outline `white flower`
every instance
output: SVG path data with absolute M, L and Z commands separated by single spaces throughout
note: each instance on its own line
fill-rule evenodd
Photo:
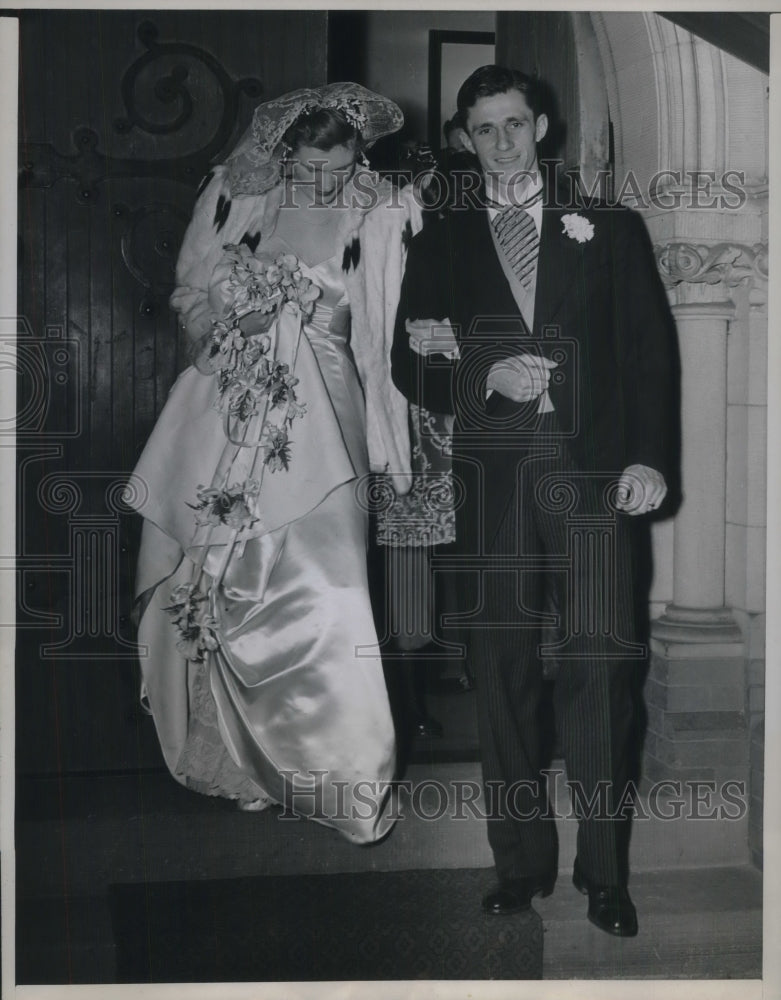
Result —
M 587 218 L 575 213 L 562 215 L 562 221 L 564 233 L 569 237 L 576 240 L 580 243 L 584 243 L 591 240 L 594 234 L 594 226 Z

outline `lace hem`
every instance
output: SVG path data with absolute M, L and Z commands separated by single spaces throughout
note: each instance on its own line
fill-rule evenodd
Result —
M 183 779 L 187 787 L 202 794 L 225 797 L 247 803 L 268 797 L 264 790 L 235 764 L 225 745 L 219 731 L 216 707 L 210 688 L 208 663 L 192 663 L 193 674 L 191 679 L 190 698 L 190 714 L 187 737 L 176 767 L 176 775 Z

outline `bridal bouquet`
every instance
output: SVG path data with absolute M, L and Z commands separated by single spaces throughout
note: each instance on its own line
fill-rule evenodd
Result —
M 286 301 L 296 303 L 306 319 L 310 319 L 320 288 L 302 274 L 297 257 L 292 253 L 280 254 L 270 261 L 255 256 L 246 244 L 227 244 L 223 247 L 226 261 L 230 266 L 228 288 L 233 294 L 232 310 L 239 318 L 252 310 L 267 313 L 275 311 L 281 303 Z
M 269 317 L 268 327 L 288 302 L 299 312 L 302 322 L 311 316 L 321 289 L 302 274 L 298 260 L 294 254 L 280 254 L 271 261 L 256 257 L 246 245 L 226 244 L 223 265 L 229 269 L 223 284 L 230 304 L 227 319 L 214 321 L 208 358 L 218 374 L 219 407 L 229 420 L 242 424 L 245 436 L 247 431 L 246 422 L 262 412 L 262 441 L 252 442 L 263 446 L 265 464 L 272 472 L 287 468 L 289 457 L 287 429 L 294 419 L 303 414 L 304 408 L 297 400 L 295 389 L 298 380 L 293 377 L 289 365 L 274 361 L 272 338 L 267 332 L 248 336 L 241 329 L 240 320 L 253 311 Z M 266 420 L 269 409 L 280 411 L 281 423 L 274 424 Z M 228 431 L 229 439 L 236 443 L 235 434 Z
M 276 337 L 270 332 L 275 320 L 280 320 L 285 309 L 294 317 L 300 337 L 301 322 L 310 318 L 321 289 L 302 274 L 297 257 L 286 252 L 269 261 L 256 257 L 246 245 L 225 244 L 224 257 L 216 272 L 221 275 L 220 292 L 229 301 L 225 318 L 214 320 L 206 357 L 216 375 L 218 391 L 217 408 L 223 413 L 226 438 L 236 451 L 220 483 L 197 487 L 197 504 L 189 504 L 196 512 L 196 525 L 207 530 L 192 582 L 178 586 L 171 596 L 172 604 L 166 609 L 181 637 L 177 645 L 187 660 L 202 662 L 217 645 L 216 622 L 210 611 L 212 589 L 220 584 L 221 575 L 205 591 L 200 588 L 204 560 L 213 528 L 222 525 L 231 529 L 233 542 L 225 547 L 222 574 L 238 535 L 258 522 L 256 506 L 265 468 L 272 473 L 288 469 L 290 461 L 289 428 L 307 409 L 297 398 L 295 378 L 290 365 L 275 359 Z M 242 449 L 255 448 L 250 474 L 243 481 L 230 483 L 232 468 Z M 245 335 L 239 321 L 252 312 L 267 316 L 266 332 Z

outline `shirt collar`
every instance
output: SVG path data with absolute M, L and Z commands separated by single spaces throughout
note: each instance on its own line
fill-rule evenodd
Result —
M 542 234 L 543 200 L 541 194 L 543 185 L 539 170 L 536 178 L 524 192 L 524 203 L 518 207 L 524 208 L 524 204 L 529 206 L 524 209 L 534 221 L 538 235 Z M 494 202 L 491 196 L 494 192 L 490 191 L 486 182 L 487 209 L 489 220 L 493 221 L 504 206 L 511 203 L 506 199 L 499 202 Z
M 489 207 L 495 207 L 500 208 L 510 204 L 516 204 L 523 209 L 526 204 L 533 201 L 541 193 L 543 185 L 541 173 L 538 169 L 534 178 L 523 191 L 522 200 L 518 202 L 509 199 L 500 193 L 495 183 L 490 175 L 486 176 L 485 181 L 485 188 L 487 197 L 489 201 Z

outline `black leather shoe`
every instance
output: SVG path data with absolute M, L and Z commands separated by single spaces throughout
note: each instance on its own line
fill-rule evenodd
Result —
M 506 881 L 500 884 L 498 888 L 489 893 L 483 898 L 482 905 L 484 912 L 493 915 L 506 915 L 524 911 L 530 908 L 532 898 L 537 895 L 547 897 L 552 893 L 556 878 L 556 874 L 550 874 L 545 876 L 520 878 Z
M 589 897 L 588 920 L 600 929 L 615 936 L 626 937 L 637 936 L 638 926 L 636 911 L 625 886 L 609 886 L 592 883 L 581 870 L 576 859 L 573 871 L 573 883 L 578 891 Z

